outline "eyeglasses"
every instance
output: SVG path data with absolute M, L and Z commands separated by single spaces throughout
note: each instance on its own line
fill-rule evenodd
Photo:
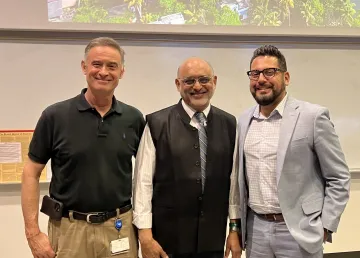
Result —
M 189 86 L 193 86 L 198 80 L 199 84 L 204 85 L 209 83 L 213 77 L 203 76 L 201 76 L 197 78 L 191 77 L 186 78 L 182 79 L 178 79 L 181 80 L 185 85 Z
M 267 68 L 260 71 L 261 70 L 252 70 L 247 72 L 247 74 L 250 80 L 258 80 L 260 76 L 261 73 L 263 73 L 263 74 L 266 79 L 270 79 L 271 78 L 275 75 L 277 71 L 281 72 L 285 72 L 284 70 L 277 68 Z

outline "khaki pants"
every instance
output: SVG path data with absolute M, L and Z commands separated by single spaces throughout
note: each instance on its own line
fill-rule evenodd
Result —
M 134 227 L 132 224 L 132 210 L 131 210 L 123 214 L 119 214 L 123 224 L 120 232 L 115 229 L 114 224 L 116 218 L 113 218 L 101 224 L 90 224 L 85 221 L 62 218 L 61 221 L 49 220 L 48 229 L 49 240 L 56 254 L 56 258 L 129 258 L 138 258 L 138 245 L 136 232 Z M 110 249 L 110 242 L 119 238 L 120 233 L 120 238 L 127 237 L 129 238 L 130 250 L 126 253 L 116 255 L 112 255 Z

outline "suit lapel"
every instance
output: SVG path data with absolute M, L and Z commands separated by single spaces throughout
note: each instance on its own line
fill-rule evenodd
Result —
M 299 114 L 298 106 L 299 106 L 296 100 L 290 97 L 289 97 L 285 106 L 284 112 L 283 114 L 282 123 L 280 128 L 279 139 L 277 154 L 277 165 L 276 167 L 277 185 L 279 182 L 287 150 L 296 125 Z

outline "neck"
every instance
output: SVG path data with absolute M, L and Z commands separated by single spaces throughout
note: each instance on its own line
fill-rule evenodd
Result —
M 96 108 L 96 109 L 100 114 L 102 116 L 106 114 L 110 109 L 112 105 L 113 91 L 111 94 L 105 95 L 95 94 L 97 93 L 93 92 L 88 88 L 86 92 L 85 93 L 85 98 L 92 107 Z
M 275 101 L 268 105 L 264 106 L 260 106 L 260 111 L 265 117 L 269 117 L 271 113 L 279 104 L 284 98 L 286 96 L 286 92 L 285 92 L 279 96 L 278 97 Z

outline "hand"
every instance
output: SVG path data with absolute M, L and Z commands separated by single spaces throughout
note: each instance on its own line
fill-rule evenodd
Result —
M 28 243 L 34 258 L 53 258 L 55 257 L 55 253 L 51 246 L 50 242 L 47 235 L 41 232 L 38 233 L 38 234 L 28 238 Z
M 153 239 L 151 231 L 151 229 L 141 229 L 139 232 L 139 237 L 141 248 L 142 257 L 145 258 L 168 258 L 167 254 L 165 252 L 157 241 Z
M 328 239 L 328 230 L 324 229 L 324 235 L 323 242 L 325 243 Z
M 240 238 L 238 233 L 236 232 L 230 232 L 227 238 L 226 245 L 225 257 L 227 258 L 229 255 L 231 250 L 232 258 L 240 258 L 242 253 L 242 251 L 240 243 Z

